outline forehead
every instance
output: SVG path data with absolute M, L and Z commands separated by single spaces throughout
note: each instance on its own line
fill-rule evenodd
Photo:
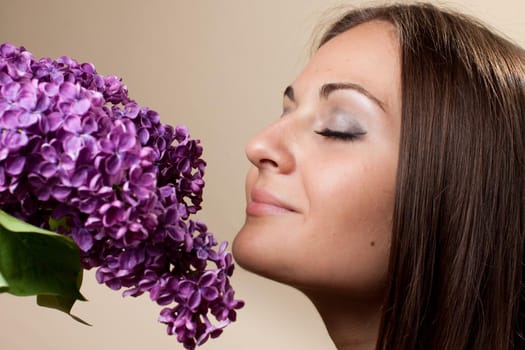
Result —
M 400 102 L 400 51 L 395 27 L 387 21 L 371 21 L 356 26 L 338 35 L 326 43 L 314 54 L 306 67 L 293 84 L 296 91 L 306 93 L 308 89 L 317 89 L 323 84 L 333 82 L 349 82 L 361 85 L 386 104 L 387 108 L 398 110 Z

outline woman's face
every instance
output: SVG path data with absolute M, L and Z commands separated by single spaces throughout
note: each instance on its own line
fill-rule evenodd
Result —
M 234 241 L 233 252 L 238 263 L 249 270 L 304 290 L 326 289 L 364 296 L 379 295 L 383 291 L 388 262 L 399 143 L 401 106 L 399 49 L 394 27 L 387 22 L 373 21 L 355 27 L 335 37 L 320 48 L 296 80 L 285 90 L 283 112 L 281 117 L 251 140 L 245 151 L 252 165 L 246 183 L 247 206 L 245 223 Z

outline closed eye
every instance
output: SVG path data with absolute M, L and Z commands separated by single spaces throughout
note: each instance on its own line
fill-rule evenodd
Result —
M 344 141 L 353 141 L 366 134 L 367 133 L 363 131 L 357 132 L 345 132 L 333 130 L 325 128 L 326 129 L 324 129 L 320 131 L 315 131 L 315 133 L 325 137 L 336 139 Z

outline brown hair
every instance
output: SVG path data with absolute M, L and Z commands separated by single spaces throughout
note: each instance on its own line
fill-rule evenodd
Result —
M 389 285 L 386 291 L 377 349 L 399 350 L 524 349 L 525 311 L 524 307 L 525 159 L 525 61 L 522 49 L 494 33 L 474 19 L 427 4 L 402 4 L 353 10 L 332 25 L 321 40 L 321 45 L 337 35 L 361 23 L 373 20 L 386 20 L 396 27 L 401 49 L 402 91 L 402 124 L 389 272 Z

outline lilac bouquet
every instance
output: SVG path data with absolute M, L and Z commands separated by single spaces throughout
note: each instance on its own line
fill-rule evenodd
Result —
M 160 305 L 176 304 L 161 311 L 159 321 L 167 325 L 167 334 L 175 334 L 186 349 L 193 349 L 208 339 L 219 335 L 224 327 L 236 319 L 236 309 L 243 307 L 243 302 L 235 299 L 229 280 L 234 268 L 231 255 L 226 249 L 226 242 L 219 244 L 203 223 L 189 218 L 201 208 L 205 162 L 201 159 L 202 151 L 199 141 L 191 139 L 185 127 L 162 124 L 157 113 L 139 105 L 128 96 L 127 89 L 118 77 L 98 75 L 92 63 L 80 64 L 68 57 L 36 59 L 22 47 L 2 44 L 0 48 L 0 209 L 26 223 L 70 237 L 78 247 L 81 265 L 85 269 L 97 268 L 96 279 L 114 290 L 125 288 L 123 296 L 138 296 L 146 292 Z

